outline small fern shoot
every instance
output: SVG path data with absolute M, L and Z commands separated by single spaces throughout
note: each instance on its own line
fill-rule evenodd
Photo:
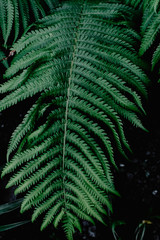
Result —
M 44 217 L 41 229 L 45 228 L 51 223 L 56 227 L 62 224 L 67 238 L 71 240 L 75 228 L 80 229 L 80 219 L 84 219 L 94 223 L 94 219 L 104 223 L 104 217 L 107 213 L 105 206 L 112 211 L 112 207 L 108 197 L 112 194 L 119 195 L 115 189 L 110 166 L 116 166 L 114 154 L 117 148 L 125 157 L 125 150 L 130 148 L 125 136 L 123 128 L 123 122 L 126 118 L 131 124 L 144 129 L 139 117 L 144 110 L 141 101 L 141 97 L 147 97 L 146 87 L 149 81 L 143 69 L 144 64 L 137 56 L 137 49 L 140 37 L 130 26 L 131 13 L 133 9 L 125 5 L 110 1 L 109 3 L 93 1 L 71 1 L 63 1 L 63 3 L 54 13 L 39 20 L 33 30 L 24 35 L 14 44 L 12 50 L 17 52 L 4 76 L 6 82 L 0 86 L 0 92 L 7 94 L 0 102 L 1 111 L 27 98 L 37 95 L 37 100 L 28 112 L 21 123 L 16 129 L 12 135 L 8 150 L 8 162 L 2 171 L 2 176 L 12 172 L 13 174 L 8 183 L 7 188 L 17 184 L 15 194 L 25 193 L 24 200 L 21 207 L 21 212 L 33 208 L 32 222 L 36 220 L 41 213 Z

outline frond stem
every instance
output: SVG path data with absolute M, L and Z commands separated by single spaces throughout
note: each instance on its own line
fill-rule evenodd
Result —
M 70 96 L 70 90 L 72 74 L 74 65 L 74 61 L 76 50 L 77 42 L 79 35 L 79 28 L 81 20 L 85 7 L 87 0 L 84 0 L 82 4 L 82 6 L 79 19 L 77 26 L 75 35 L 75 39 L 73 49 L 72 59 L 70 68 L 68 84 L 67 95 L 66 105 L 65 114 L 64 134 L 63 143 L 63 154 L 62 159 L 63 163 L 62 167 L 63 171 L 63 182 L 64 200 L 64 206 L 66 210 L 66 197 L 65 180 L 66 176 L 65 175 L 65 164 L 66 146 L 66 139 L 67 133 L 68 115 L 69 104 Z

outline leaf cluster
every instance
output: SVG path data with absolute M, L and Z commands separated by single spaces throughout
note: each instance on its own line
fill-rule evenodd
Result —
M 76 1 L 70 0 L 61 2 L 49 0 L 42 1 L 38 0 L 30 1 L 9 0 L 1 2 L 0 26 L 5 48 L 10 41 L 11 46 L 10 50 L 16 52 L 9 65 L 3 61 L 7 68 L 3 76 L 5 82 L 0 85 L 0 92 L 6 96 L 0 101 L 0 112 L 5 109 L 34 96 L 36 100 L 19 125 L 12 134 L 7 153 L 7 162 L 2 172 L 2 176 L 13 173 L 6 187 L 17 185 L 15 194 L 23 194 L 24 198 L 21 208 L 21 212 L 33 208 L 32 222 L 40 215 L 44 216 L 41 229 L 45 229 L 51 222 L 55 227 L 62 225 L 68 239 L 72 239 L 75 228 L 81 231 L 80 219 L 85 219 L 94 223 L 95 219 L 105 224 L 104 217 L 107 213 L 106 206 L 112 213 L 112 205 L 110 199 L 112 195 L 119 195 L 114 186 L 112 167 L 116 167 L 115 154 L 117 150 L 126 158 L 126 149 L 131 150 L 125 135 L 124 126 L 125 121 L 146 131 L 140 119 L 145 112 L 141 99 L 147 99 L 147 92 L 150 82 L 146 73 L 146 68 L 150 65 L 150 71 L 157 68 L 160 57 L 159 33 L 160 25 L 160 16 L 159 1 L 145 1 L 141 5 L 139 0 L 127 1 L 94 1 L 86 0 Z M 132 23 L 137 13 L 137 8 L 142 20 L 139 33 Z M 146 63 L 140 56 L 144 55 L 151 50 L 151 59 Z M 22 25 L 22 34 L 19 33 Z M 4 53 L 0 52 L 2 58 Z

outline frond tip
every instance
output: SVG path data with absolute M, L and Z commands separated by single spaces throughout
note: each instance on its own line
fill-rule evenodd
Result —
M 3 170 L 3 175 L 14 172 L 8 183 L 8 187 L 18 185 L 14 194 L 26 193 L 21 209 L 21 213 L 33 207 L 34 211 L 32 221 L 36 220 L 39 215 L 45 214 L 41 229 L 45 228 L 52 222 L 56 228 L 61 222 L 68 239 L 71 240 L 75 228 L 81 230 L 79 219 L 84 219 L 92 222 L 96 219 L 104 224 L 105 206 L 112 211 L 112 207 L 108 197 L 112 194 L 118 195 L 114 185 L 111 170 L 111 165 L 115 166 L 114 153 L 117 148 L 125 157 L 125 149 L 130 149 L 123 130 L 123 120 L 126 119 L 136 126 L 143 128 L 138 115 L 144 111 L 141 102 L 141 96 L 146 97 L 146 87 L 148 79 L 143 70 L 143 64 L 137 57 L 137 43 L 140 37 L 130 28 L 128 23 L 132 9 L 122 4 L 111 3 L 94 3 L 94 1 L 64 1 L 61 8 L 57 9 L 54 13 L 38 21 L 36 28 L 22 37 L 13 47 L 16 52 L 10 67 L 6 72 L 5 77 L 8 81 L 0 86 L 0 91 L 7 94 L 0 102 L 0 111 L 36 94 L 38 100 L 29 111 L 22 122 L 12 135 L 8 151 L 8 162 Z

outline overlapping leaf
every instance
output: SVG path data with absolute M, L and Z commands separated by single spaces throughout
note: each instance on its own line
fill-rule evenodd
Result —
M 4 42 L 0 42 L 6 47 L 8 47 L 8 44 L 11 44 L 16 41 L 18 37 L 24 33 L 27 29 L 29 25 L 30 24 L 42 17 L 43 17 L 49 12 L 53 11 L 56 6 L 58 6 L 59 2 L 58 0 L 46 0 L 42 1 L 38 0 L 1 0 L 0 3 L 0 30 L 2 34 Z

